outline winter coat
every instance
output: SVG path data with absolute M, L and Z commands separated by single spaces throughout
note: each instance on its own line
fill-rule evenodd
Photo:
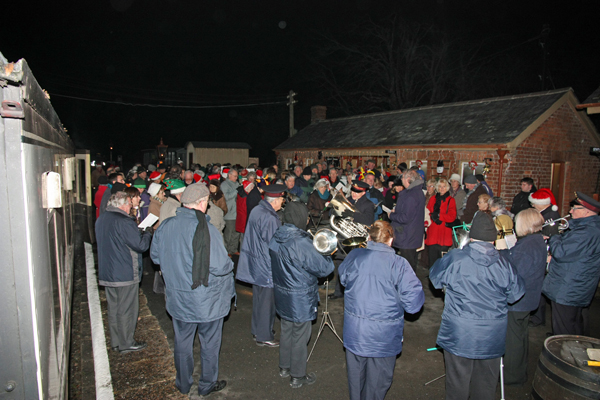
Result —
M 281 222 L 276 212 L 267 200 L 262 200 L 256 208 L 252 211 L 247 224 L 238 262 L 236 279 L 258 286 L 273 288 L 273 280 L 271 268 L 271 258 L 269 252 L 269 244 L 276 230 L 281 226 Z
M 427 236 L 425 240 L 425 245 L 431 245 L 452 246 L 453 242 L 452 235 L 452 229 L 446 226 L 446 223 L 450 223 L 456 221 L 456 210 L 455 201 L 447 191 L 443 197 L 439 193 L 434 196 L 432 196 L 427 206 L 430 214 L 431 223 L 427 230 Z
M 417 179 L 409 185 L 409 187 L 398 194 L 397 203 L 395 211 L 390 214 L 391 223 L 395 230 L 393 245 L 395 248 L 406 249 L 417 249 L 422 246 L 425 229 L 424 227 L 425 211 L 425 197 L 422 190 L 423 180 Z
M 224 217 L 224 213 L 222 209 L 209 199 L 209 205 L 205 214 L 210 217 L 210 222 L 222 235 L 225 225 Z
M 482 185 L 478 184 L 473 190 L 468 192 L 466 199 L 466 204 L 463 210 L 462 216 L 460 218 L 461 222 L 469 224 L 471 223 L 475 214 L 479 209 L 477 204 L 479 196 L 483 194 L 487 194 L 486 190 Z
M 307 207 L 310 214 L 314 216 L 319 216 L 321 212 L 323 213 L 321 221 L 326 221 L 329 219 L 330 211 L 329 209 L 325 210 L 325 206 L 327 202 L 331 201 L 332 197 L 331 193 L 326 199 L 322 199 L 319 195 L 319 191 L 315 190 L 310 194 L 308 202 Z
M 168 197 L 167 199 L 160 208 L 159 225 L 162 224 L 163 221 L 176 215 L 176 211 L 181 205 L 179 201 L 172 197 Z
M 94 197 L 94 204 L 96 208 L 96 219 L 99 217 L 101 204 L 103 197 L 105 191 L 108 190 L 110 193 L 110 190 L 107 185 L 100 185 L 97 190 Z
M 246 203 L 246 225 L 248 219 L 251 212 L 260 202 L 263 198 L 262 195 L 257 186 L 255 186 L 250 192 L 247 196 Z
M 152 214 L 158 217 L 160 217 L 160 210 L 162 206 L 163 202 L 159 200 L 159 199 L 155 197 L 151 197 L 149 206 L 148 211 L 149 214 Z M 158 227 L 157 225 L 156 228 Z
M 192 242 L 198 223 L 195 211 L 187 208 L 183 207 L 177 209 L 176 216 L 163 222 L 155 234 L 151 248 L 151 258 L 156 264 L 160 264 L 166 287 L 166 309 L 175 320 L 191 323 L 200 323 L 214 321 L 224 317 L 229 313 L 231 300 L 235 295 L 233 272 L 233 263 L 227 254 L 221 235 L 212 224 L 208 224 L 210 239 L 210 261 L 208 286 L 201 285 L 195 289 L 190 289 L 193 283 L 192 276 L 193 251 Z M 206 216 L 207 222 L 210 222 L 210 217 Z
M 222 210 L 224 215 L 227 214 L 228 210 L 226 201 L 224 196 L 221 191 L 221 193 L 214 195 L 211 194 L 210 198 L 211 202 Z
M 600 216 L 595 215 L 584 218 L 569 220 L 569 230 L 562 234 L 552 236 L 549 240 L 549 247 L 552 258 L 548 267 L 548 272 L 543 285 L 543 293 L 551 300 L 562 305 L 578 307 L 585 307 L 589 305 L 594 296 L 600 277 Z
M 546 223 L 551 219 L 554 220 L 561 218 L 560 214 L 556 211 L 552 210 L 552 206 L 548 206 L 548 207 L 540 212 Z M 542 228 L 542 235 L 550 237 L 559 233 L 559 222 L 554 225 L 548 225 Z
M 434 287 L 438 289 L 445 288 L 445 304 L 437 340 L 438 345 L 452 354 L 469 359 L 489 359 L 501 357 L 505 351 L 508 304 L 516 302 L 526 292 L 524 283 L 507 259 L 499 254 L 491 243 L 483 242 L 472 242 L 462 249 L 454 249 L 436 261 L 430 270 L 429 277 Z
M 236 208 L 237 188 L 241 185 L 236 181 L 232 181 L 228 179 L 222 182 L 220 187 L 225 197 L 227 208 L 227 212 L 224 216 L 224 220 L 236 220 Z
M 355 354 L 364 357 L 386 357 L 395 356 L 402 351 L 404 312 L 417 313 L 424 304 L 424 293 L 421 283 L 406 260 L 395 254 L 394 249 L 385 244 L 368 241 L 366 249 L 361 248 L 351 251 L 339 267 L 340 283 L 345 286 L 344 303 L 344 326 L 343 333 L 344 347 Z
M 529 195 L 535 192 L 536 190 L 535 186 L 532 186 L 531 192 L 525 192 L 521 191 L 513 198 L 512 205 L 510 210 L 512 214 L 517 215 L 521 211 L 525 209 L 532 208 L 529 199 Z
M 236 199 L 236 207 L 237 211 L 235 228 L 237 232 L 245 233 L 246 226 L 248 218 L 247 207 L 247 194 L 241 185 L 237 190 L 238 193 Z
M 150 196 L 145 189 L 141 194 L 140 197 L 141 198 L 139 210 L 139 214 L 140 222 L 144 220 L 148 215 L 149 211 L 150 200 Z
M 451 194 L 451 195 L 455 200 L 455 202 L 457 210 L 457 218 L 461 217 L 463 212 L 462 207 L 465 199 L 467 195 L 467 192 L 461 187 L 459 187 L 457 191 L 453 192 L 452 188 L 448 189 Z
M 507 256 L 519 276 L 523 280 L 525 287 L 525 295 L 519 300 L 515 304 L 509 305 L 509 311 L 518 312 L 532 311 L 538 308 L 546 268 L 547 248 L 543 236 L 539 233 L 535 233 L 519 238 L 515 246 L 509 250 L 502 250 L 501 253 Z
M 374 221 L 374 214 L 375 208 L 373 203 L 367 198 L 366 194 L 359 198 L 356 202 L 353 198 L 349 198 L 349 202 L 356 208 L 357 212 L 353 214 L 354 222 L 362 224 L 368 227 L 372 225 Z
M 133 218 L 120 209 L 112 206 L 107 206 L 106 212 L 102 213 L 96 222 L 95 230 L 98 249 L 98 277 L 100 286 L 121 287 L 139 283 L 142 275 L 142 253 L 148 249 L 153 235 L 147 231 L 142 233 L 138 228 Z
M 383 213 L 382 209 L 381 205 L 382 205 L 384 201 L 384 197 L 382 192 L 377 189 L 373 187 L 366 191 L 366 197 L 375 205 L 374 212 L 374 218 L 373 222 L 379 219 L 379 216 Z
M 319 300 L 318 289 L 318 278 L 324 277 L 332 273 L 335 267 L 330 257 L 321 255 L 313 246 L 311 235 L 291 224 L 285 224 L 278 228 L 269 244 L 269 248 L 273 280 L 276 312 L 285 320 L 298 323 L 314 320 L 317 316 L 317 308 Z

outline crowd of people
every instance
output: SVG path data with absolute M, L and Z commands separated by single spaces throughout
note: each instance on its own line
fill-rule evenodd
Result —
M 218 379 L 218 362 L 223 323 L 235 296 L 234 279 L 253 285 L 251 334 L 258 346 L 279 348 L 279 376 L 289 379 L 293 389 L 316 382 L 316 374 L 307 372 L 306 356 L 312 321 L 317 317 L 319 279 L 337 274 L 335 291 L 328 298 L 344 298 L 344 339 L 350 399 L 383 399 L 391 385 L 396 358 L 402 349 L 404 313 L 419 313 L 425 298 L 421 282 L 415 274 L 419 265 L 428 271 L 432 286 L 445 292 L 445 306 L 436 344 L 444 351 L 447 399 L 494 399 L 501 359 L 504 355 L 506 385 L 527 382 L 528 326 L 544 323 L 546 301 L 551 301 L 553 334 L 589 334 L 588 311 L 600 278 L 597 261 L 600 256 L 600 202 L 580 192 L 571 204 L 571 221 L 561 224 L 554 197 L 548 188 L 536 190 L 532 178 L 524 178 L 509 210 L 501 197 L 495 197 L 483 174 L 426 179 L 423 170 L 402 163 L 387 171 L 376 168 L 374 159 L 359 168 L 335 166 L 322 161 L 312 165 L 293 165 L 282 171 L 276 164 L 262 170 L 255 165 L 193 165 L 186 171 L 182 165 L 136 166 L 126 173 L 97 165 L 92 174 L 97 221 L 96 228 L 100 284 L 106 287 L 112 350 L 122 353 L 143 350 L 147 345 L 134 339 L 138 310 L 137 290 L 144 265 L 155 269 L 154 291 L 165 294 L 167 310 L 172 317 L 175 336 L 176 387 L 187 394 L 192 386 L 194 334 L 198 331 L 202 345 L 202 373 L 197 392 L 203 396 L 225 388 L 226 382 Z M 329 227 L 332 200 L 342 196 L 350 206 L 340 217 L 364 226 L 369 234 L 366 247 L 324 254 L 317 252 L 310 233 Z M 469 242 L 460 244 L 455 234 L 456 228 L 469 231 Z M 280 340 L 274 339 L 276 315 L 281 318 Z M 144 221 L 149 228 L 137 229 Z

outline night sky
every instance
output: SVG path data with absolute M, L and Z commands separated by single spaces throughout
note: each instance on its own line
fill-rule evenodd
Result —
M 243 141 L 252 145 L 251 156 L 258 156 L 264 165 L 276 159 L 271 149 L 286 139 L 288 132 L 287 94 L 291 89 L 298 93 L 295 116 L 297 130 L 310 123 L 310 107 L 317 104 L 328 106 L 328 117 L 344 116 L 344 112 L 333 103 L 314 76 L 312 60 L 319 58 L 319 35 L 324 33 L 342 40 L 357 36 L 346 34 L 367 20 L 381 24 L 393 14 L 405 21 L 434 26 L 454 41 L 475 50 L 474 57 L 494 77 L 508 72 L 515 82 L 502 93 L 491 93 L 484 97 L 540 91 L 541 87 L 542 53 L 537 38 L 544 24 L 549 24 L 546 89 L 572 87 L 581 102 L 600 85 L 598 31 L 599 1 L 509 1 L 495 2 L 475 0 L 333 1 L 268 0 L 250 1 L 192 1 L 171 0 L 155 1 L 113 0 L 102 1 L 24 2 L 4 9 L 0 50 L 10 62 L 25 57 L 41 86 L 48 91 L 55 109 L 78 148 L 86 148 L 106 159 L 110 142 L 115 148 L 115 154 L 122 154 L 126 163 L 135 162 L 140 150 L 155 147 L 161 137 L 170 146 L 181 147 L 188 141 Z

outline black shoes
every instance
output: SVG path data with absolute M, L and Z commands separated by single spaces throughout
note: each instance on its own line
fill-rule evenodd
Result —
M 288 368 L 281 368 L 280 366 L 279 371 L 279 373 L 280 377 L 285 378 L 290 376 L 290 369 Z
M 292 377 L 291 379 L 290 386 L 293 388 L 299 388 L 304 385 L 310 385 L 316 382 L 316 374 L 314 373 L 310 373 L 305 376 L 300 378 L 296 378 Z
M 217 381 L 214 387 L 207 393 L 203 395 L 201 395 L 205 397 L 215 392 L 216 392 L 220 391 L 226 387 L 227 383 L 225 380 L 220 380 L 222 381 Z
M 334 294 L 330 294 L 327 296 L 329 300 L 335 300 L 341 298 L 343 298 L 343 296 L 338 295 Z
M 113 347 L 111 347 L 111 350 L 117 352 L 119 351 L 119 347 L 117 346 Z
M 126 349 L 121 349 L 118 351 L 122 354 L 131 353 L 129 352 L 134 352 L 142 350 L 147 347 L 147 343 L 145 342 L 134 342 L 134 344 L 130 347 Z

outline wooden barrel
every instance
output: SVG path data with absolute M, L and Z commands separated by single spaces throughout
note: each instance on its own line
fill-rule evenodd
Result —
M 590 348 L 600 349 L 600 340 L 590 337 L 571 335 L 558 335 L 546 338 L 538 363 L 533 382 L 532 398 L 547 400 L 565 400 L 600 399 L 600 367 L 591 367 L 587 366 L 588 357 L 585 349 Z

